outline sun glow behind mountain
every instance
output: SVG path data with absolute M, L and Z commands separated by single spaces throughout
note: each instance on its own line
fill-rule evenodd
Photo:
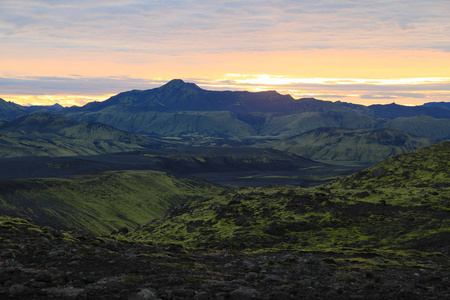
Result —
M 339 100 L 353 103 L 366 104 L 379 103 L 383 104 L 395 102 L 405 105 L 417 105 L 433 101 L 441 101 L 449 96 L 450 91 L 444 87 L 450 85 L 450 77 L 408 78 L 376 79 L 348 78 L 295 78 L 281 75 L 259 74 L 230 74 L 225 75 L 222 79 L 215 80 L 207 79 L 198 79 L 192 80 L 203 88 L 214 90 L 246 90 L 254 92 L 275 90 L 281 94 L 289 94 L 295 98 L 304 98 L 313 97 L 319 99 L 335 101 Z M 93 101 L 104 101 L 115 94 L 104 94 L 102 95 L 6 95 L 2 98 L 22 105 L 50 105 L 56 103 L 66 106 L 80 106 Z M 147 88 L 156 87 L 164 83 L 159 80 L 153 81 L 149 79 Z
M 430 78 L 409 78 L 387 79 L 369 79 L 347 78 L 289 78 L 279 75 L 277 76 L 264 74 L 262 75 L 234 74 L 227 74 L 227 78 L 235 78 L 234 81 L 240 84 L 270 85 L 284 85 L 308 83 L 315 84 L 341 84 L 346 85 L 353 84 L 388 85 L 410 85 L 440 83 L 450 83 L 450 77 Z

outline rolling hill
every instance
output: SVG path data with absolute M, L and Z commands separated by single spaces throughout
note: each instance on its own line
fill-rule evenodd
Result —
M 0 182 L 0 214 L 18 216 L 29 219 L 41 226 L 51 226 L 57 229 L 75 230 L 98 234 L 108 234 L 123 227 L 132 228 L 142 225 L 154 218 L 162 218 L 168 209 L 178 204 L 215 195 L 225 189 L 221 187 L 199 179 L 177 177 L 163 172 L 153 171 L 112 171 L 94 175 L 88 175 L 59 179 L 55 178 L 37 179 L 4 180 Z
M 390 120 L 383 124 L 383 127 L 393 129 L 402 130 L 416 136 L 424 136 L 442 139 L 450 139 L 450 119 L 437 119 L 430 116 L 424 115 L 420 115 L 412 117 L 401 117 L 391 120 Z
M 187 248 L 231 249 L 248 252 L 255 251 L 313 251 L 360 255 L 358 262 L 374 268 L 383 267 L 389 259 L 378 263 L 375 258 L 380 255 L 409 257 L 413 255 L 425 258 L 435 252 L 439 252 L 443 259 L 447 259 L 450 252 L 450 162 L 450 141 L 393 157 L 377 165 L 345 178 L 320 186 L 308 189 L 277 186 L 254 189 L 243 189 L 230 191 L 205 201 L 195 201 L 183 209 L 173 210 L 169 216 L 146 225 L 143 229 L 132 234 L 133 238 L 148 242 L 180 244 Z
M 290 138 L 264 145 L 278 150 L 285 151 L 316 160 L 333 162 L 346 161 L 361 161 L 373 163 L 381 161 L 395 155 L 406 153 L 419 148 L 437 143 L 440 140 L 431 138 L 414 136 L 400 130 L 388 129 L 363 129 L 355 130 L 339 128 L 319 128 Z
M 283 115 L 278 115 L 267 119 L 260 132 L 261 135 L 274 138 L 284 139 L 319 128 L 326 127 L 338 127 L 352 129 L 363 129 L 374 128 L 379 122 L 379 121 L 369 116 L 358 113 L 343 113 L 321 112 L 305 112 L 307 113 Z
M 35 113 L 30 115 L 23 116 L 13 121 L 5 121 L 0 124 L 0 158 L 27 156 L 68 156 L 102 154 L 108 153 L 130 151 L 142 150 L 146 147 L 151 147 L 154 142 L 148 138 L 113 128 L 113 127 L 99 123 L 85 122 L 77 122 L 61 116 Z

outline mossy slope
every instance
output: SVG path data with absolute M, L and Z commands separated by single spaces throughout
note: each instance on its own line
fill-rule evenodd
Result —
M 426 136 L 443 139 L 450 139 L 450 119 L 440 119 L 434 118 L 430 116 L 424 115 L 419 115 L 412 117 L 400 117 L 389 121 L 384 124 L 383 123 L 383 127 L 388 128 L 400 130 L 407 132 L 416 136 Z
M 14 215 L 31 219 L 39 225 L 47 225 L 60 229 L 73 229 L 98 234 L 104 234 L 123 227 L 134 228 L 156 218 L 162 217 L 171 206 L 200 198 L 211 197 L 224 189 L 220 187 L 197 179 L 180 178 L 162 172 L 152 171 L 116 171 L 114 172 L 107 172 L 94 176 L 79 176 L 66 179 L 29 179 L 4 181 L 0 183 L 0 214 Z
M 116 129 L 108 125 L 98 123 L 80 122 L 72 121 L 64 117 L 37 113 L 21 117 L 13 121 L 4 122 L 0 124 L 0 158 L 30 156 L 60 156 L 93 155 L 118 152 L 142 150 L 151 145 L 152 141 L 146 137 Z
M 440 141 L 432 138 L 413 136 L 403 131 L 390 129 L 363 129 L 355 130 L 340 128 L 319 128 L 281 141 L 275 142 L 270 146 L 275 149 L 292 153 L 312 159 L 322 161 L 352 161 L 379 162 L 392 156 L 399 154 L 407 153 L 418 148 L 431 145 Z
M 174 212 L 168 217 L 148 225 L 133 235 L 136 239 L 161 243 L 177 243 L 191 248 L 244 249 L 279 249 L 305 251 L 329 251 L 366 253 L 369 257 L 389 252 L 408 255 L 416 251 L 450 253 L 450 185 L 449 165 L 450 143 L 442 143 L 437 145 L 421 149 L 411 153 L 395 157 L 372 168 L 341 180 L 322 186 L 307 189 L 282 187 L 269 187 L 254 189 L 242 189 L 224 193 L 210 200 L 193 202 L 187 207 Z M 424 166 L 430 169 L 424 171 Z

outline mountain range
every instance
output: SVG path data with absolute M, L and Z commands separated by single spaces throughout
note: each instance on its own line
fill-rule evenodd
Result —
M 371 162 L 379 161 L 392 155 L 405 152 L 450 138 L 450 110 L 446 102 L 432 103 L 411 107 L 394 104 L 365 106 L 337 101 L 333 102 L 309 98 L 295 99 L 289 95 L 282 95 L 274 91 L 258 92 L 236 91 L 211 91 L 203 89 L 194 84 L 175 79 L 160 87 L 147 90 L 134 90 L 120 93 L 102 102 L 92 102 L 80 107 L 63 108 L 57 105 L 46 107 L 26 107 L 0 100 L 0 119 L 13 120 L 20 116 L 45 112 L 58 116 L 63 116 L 73 121 L 82 122 L 85 130 L 75 129 L 73 124 L 63 122 L 59 125 L 73 128 L 59 131 L 58 137 L 75 139 L 75 135 L 87 141 L 91 141 L 89 146 L 83 145 L 83 149 L 77 151 L 69 142 L 71 151 L 49 150 L 55 148 L 46 144 L 35 145 L 33 141 L 17 141 L 26 138 L 6 129 L 23 125 L 12 123 L 3 123 L 3 145 L 14 144 L 21 145 L 23 155 L 40 155 L 45 152 L 54 155 L 64 155 L 106 153 L 139 149 L 149 143 L 149 137 L 157 138 L 152 147 L 173 146 L 210 146 L 221 145 L 260 146 L 272 143 L 272 148 L 287 150 L 287 144 L 294 146 L 301 135 L 317 130 L 323 134 L 329 132 L 328 136 L 323 136 L 323 143 L 340 129 L 347 132 L 334 140 L 340 147 L 329 152 L 326 147 L 320 152 L 313 155 L 311 151 L 325 147 L 319 143 L 306 150 L 294 152 L 314 159 L 347 161 L 351 160 Z M 372 138 L 376 136 L 390 136 L 397 144 L 389 148 L 387 144 L 379 145 Z M 356 149 L 355 140 L 357 135 L 359 144 L 357 152 L 347 151 L 344 147 Z M 117 140 L 120 135 L 119 141 L 126 141 L 129 145 L 114 145 L 113 140 Z M 108 140 L 107 145 L 96 140 L 93 135 Z M 112 135 L 113 127 L 120 130 Z M 132 134 L 141 134 L 146 136 L 135 136 L 131 138 Z M 49 127 L 53 126 L 51 121 L 48 117 Z M 111 127 L 101 127 L 100 123 Z M 86 125 L 92 122 L 98 125 Z M 26 130 L 21 132 L 29 136 Z M 38 139 L 36 134 L 32 139 Z M 39 140 L 50 140 L 45 138 Z
M 363 129 L 383 127 L 403 130 L 411 134 L 441 138 L 450 138 L 449 122 L 450 111 L 441 107 L 423 106 L 410 107 L 393 104 L 364 106 L 340 102 L 323 101 L 311 98 L 295 99 L 288 95 L 282 95 L 274 91 L 261 92 L 221 91 L 211 91 L 205 90 L 192 83 L 186 83 L 181 80 L 173 80 L 158 88 L 141 91 L 135 90 L 118 94 L 102 102 L 93 102 L 81 107 L 68 108 L 58 112 L 76 120 L 102 122 L 123 130 L 153 135 L 186 136 L 213 136 L 247 138 L 256 136 L 263 137 L 289 137 L 321 127 L 340 127 L 350 129 Z M 434 125 L 447 128 L 436 134 L 432 132 L 409 132 L 409 126 L 391 122 L 399 118 L 413 118 L 421 115 L 429 116 L 427 122 Z
M 49 106 L 22 106 L 12 102 L 6 101 L 0 98 L 0 120 L 13 120 L 21 116 L 28 114 L 37 112 L 44 113 L 52 113 L 57 111 L 63 109 L 62 105 L 56 104 Z

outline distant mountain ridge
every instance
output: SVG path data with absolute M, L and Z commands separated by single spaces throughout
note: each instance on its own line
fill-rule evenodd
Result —
M 450 118 L 450 104 L 446 102 L 432 102 L 419 106 L 404 106 L 393 103 L 385 105 L 378 104 L 367 106 L 339 101 L 335 102 L 319 100 L 314 98 L 307 98 L 295 99 L 289 95 L 282 95 L 275 91 L 252 92 L 244 91 L 214 91 L 202 89 L 193 83 L 187 83 L 180 79 L 174 79 L 159 87 L 146 90 L 133 90 L 120 93 L 102 102 L 91 102 L 81 107 L 64 108 L 58 104 L 50 106 L 23 106 L 0 99 L 0 118 L 10 120 L 20 115 L 44 110 L 51 113 L 59 112 L 65 114 L 72 114 L 82 112 L 97 112 L 115 107 L 120 107 L 130 112 L 145 111 L 170 112 L 193 111 L 227 111 L 240 114 L 257 113 L 272 113 L 295 114 L 306 112 L 320 112 L 359 113 L 375 117 L 392 119 L 400 117 L 410 117 L 423 114 L 436 118 Z
M 58 111 L 63 109 L 64 107 L 59 104 L 56 104 L 48 106 L 22 106 L 18 104 L 8 101 L 3 100 L 5 99 L 0 98 L 0 120 L 13 120 L 19 117 L 27 114 L 39 112 L 40 113 L 54 113 Z
M 28 113 L 26 108 L 20 105 L 16 104 L 12 102 L 8 102 L 0 98 L 0 120 L 11 120 Z
M 404 106 L 393 103 L 385 105 L 378 104 L 367 106 L 372 111 L 374 115 L 378 117 L 390 119 L 394 119 L 400 117 L 413 117 L 419 115 L 427 115 L 436 118 L 450 118 L 450 111 L 443 110 L 439 107 L 422 105 L 423 106 Z
M 91 102 L 82 107 L 62 108 L 56 105 L 48 107 L 23 107 L 10 102 L 0 101 L 0 118 L 11 120 L 23 115 L 44 110 L 55 115 L 61 115 L 79 122 L 95 122 L 105 124 L 124 131 L 157 137 L 202 140 L 206 138 L 243 140 L 245 145 L 252 145 L 247 140 L 268 139 L 284 140 L 320 128 L 341 128 L 347 130 L 373 130 L 381 128 L 399 130 L 410 135 L 444 140 L 450 138 L 450 110 L 445 102 L 428 104 L 412 107 L 394 104 L 367 106 L 349 103 L 324 101 L 311 98 L 295 99 L 289 95 L 282 95 L 274 91 L 257 92 L 239 91 L 212 91 L 203 89 L 193 83 L 187 83 L 179 79 L 175 79 L 159 87 L 147 90 L 133 90 L 120 93 L 102 102 Z M 396 131 L 399 138 L 405 134 Z M 363 157 L 368 154 L 361 154 L 357 157 Z
M 295 99 L 289 95 L 282 95 L 275 91 L 252 92 L 244 91 L 215 91 L 205 90 L 192 83 L 186 83 L 180 79 L 175 79 L 160 87 L 147 90 L 134 90 L 121 93 L 101 102 L 91 102 L 82 107 L 74 107 L 66 109 L 66 112 L 97 112 L 109 107 L 120 106 L 131 110 L 142 109 L 150 111 L 166 112 L 181 111 L 227 111 L 240 114 L 260 112 L 269 113 L 281 113 L 326 112 L 338 112 L 361 113 L 377 117 L 387 118 L 408 117 L 424 114 L 437 118 L 450 118 L 450 112 L 444 111 L 433 105 L 426 105 L 410 107 L 395 104 L 379 105 L 379 104 L 367 106 L 342 102 L 335 102 L 319 100 L 312 98 Z
M 349 112 L 354 110 L 332 102 L 317 100 L 313 98 L 307 98 L 297 101 L 289 95 L 282 95 L 274 91 L 255 92 L 239 91 L 213 91 L 205 90 L 192 83 L 186 83 L 179 79 L 175 79 L 160 87 L 148 90 L 134 90 L 118 94 L 102 102 L 95 102 L 89 103 L 82 107 L 74 107 L 66 109 L 66 112 L 97 112 L 104 109 L 119 106 L 130 111 L 137 111 L 142 110 L 163 112 L 194 111 L 227 111 L 235 113 L 267 112 L 276 113 L 298 113 L 310 111 L 330 111 Z
M 446 109 L 450 110 L 450 102 L 428 102 L 430 103 L 426 103 L 422 106 L 429 107 L 434 107 L 439 108 Z
M 308 98 L 296 100 L 289 95 L 282 95 L 274 91 L 260 92 L 234 91 L 213 91 L 205 90 L 192 83 L 186 83 L 178 78 L 160 87 L 148 90 L 135 90 L 121 93 L 101 102 L 93 102 L 81 107 L 68 108 L 59 112 L 75 120 L 84 121 L 95 121 L 108 124 L 123 130 L 158 136 L 227 137 L 248 138 L 257 136 L 264 137 L 286 138 L 323 127 L 339 127 L 349 129 L 373 129 L 382 127 L 402 130 L 411 134 L 445 139 L 449 136 L 445 129 L 434 131 L 434 126 L 446 127 L 446 120 L 450 120 L 450 110 L 424 106 L 410 107 L 395 104 L 366 106 L 342 102 L 325 101 Z M 422 131 L 412 124 L 405 126 L 398 123 L 397 118 L 409 118 L 408 123 L 423 122 L 423 119 L 416 119 L 421 115 L 427 116 L 428 129 Z M 414 131 L 408 130 L 415 127 Z

